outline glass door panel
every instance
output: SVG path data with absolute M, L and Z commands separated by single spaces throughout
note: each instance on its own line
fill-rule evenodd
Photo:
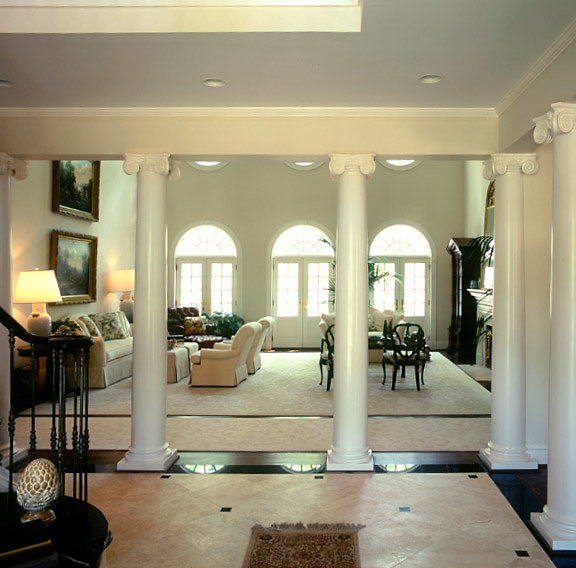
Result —
M 211 288 L 210 293 L 211 313 L 216 312 L 229 313 L 233 313 L 233 264 L 229 262 L 213 262 L 211 265 Z
M 202 263 L 180 263 L 180 277 L 178 283 L 179 287 L 178 294 L 178 305 L 188 307 L 197 307 L 202 310 L 203 286 L 202 287 L 203 276 L 203 267 Z
M 277 320 L 273 343 L 278 347 L 315 347 L 320 345 L 320 339 L 318 324 L 321 313 L 333 311 L 329 303 L 330 295 L 329 291 L 331 270 L 331 262 L 314 259 L 301 258 L 292 260 L 275 260 L 274 265 L 274 312 Z

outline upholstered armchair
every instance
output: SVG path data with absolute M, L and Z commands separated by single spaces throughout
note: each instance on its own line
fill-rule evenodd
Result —
M 251 322 L 242 326 L 229 344 L 217 344 L 211 349 L 201 349 L 198 353 L 191 356 L 192 368 L 190 382 L 190 386 L 236 386 L 248 377 L 247 358 L 256 334 L 262 331 L 262 324 L 255 322 Z
M 262 327 L 260 332 L 256 334 L 253 342 L 248 354 L 247 361 L 248 374 L 254 374 L 257 370 L 261 368 L 261 358 L 260 353 L 268 334 L 272 333 L 275 322 L 274 318 L 270 316 L 266 316 L 257 321 Z

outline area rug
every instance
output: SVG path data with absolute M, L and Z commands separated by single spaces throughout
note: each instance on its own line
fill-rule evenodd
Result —
M 364 526 L 360 525 L 336 524 L 311 524 L 307 525 L 299 524 L 275 524 L 266 528 L 259 525 L 253 527 L 250 541 L 242 568 L 360 568 L 360 559 L 357 532 Z

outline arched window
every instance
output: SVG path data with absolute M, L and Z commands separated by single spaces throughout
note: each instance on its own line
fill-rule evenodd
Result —
M 370 256 L 431 256 L 431 250 L 428 242 L 425 236 L 415 228 L 408 225 L 393 225 L 380 232 L 374 239 L 370 248 Z
M 315 227 L 307 225 L 298 225 L 284 231 L 277 239 L 274 245 L 272 256 L 308 256 L 312 255 L 329 256 L 334 256 L 334 251 L 326 234 Z
M 403 316 L 410 321 L 421 325 L 427 334 L 429 333 L 430 311 L 430 303 L 429 299 L 430 281 L 431 248 L 425 236 L 413 226 L 398 224 L 389 227 L 380 232 L 372 241 L 369 251 L 370 256 L 376 261 L 377 270 L 388 275 L 376 282 L 371 293 L 374 307 L 381 310 L 392 310 L 402 312 Z
M 275 241 L 272 252 L 273 274 L 272 312 L 277 318 L 273 344 L 278 347 L 314 347 L 318 342 L 318 318 L 321 313 L 332 311 L 330 288 L 332 284 L 334 249 L 328 235 L 316 227 L 308 225 L 297 225 L 286 230 Z
M 186 232 L 179 241 L 176 247 L 175 254 L 177 303 L 181 306 L 192 306 L 197 307 L 203 312 L 210 314 L 215 312 L 232 313 L 237 303 L 236 296 L 237 249 L 233 239 L 224 230 L 212 225 L 199 225 Z

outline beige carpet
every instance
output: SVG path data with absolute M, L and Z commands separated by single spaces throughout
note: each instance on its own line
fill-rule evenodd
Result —
M 318 354 L 311 352 L 293 352 L 262 353 L 262 369 L 235 388 L 223 388 L 189 387 L 187 380 L 167 385 L 167 416 L 332 416 L 334 388 L 329 392 L 319 384 Z M 380 364 L 370 364 L 368 382 L 369 416 L 412 415 L 490 415 L 490 393 L 440 353 L 432 353 L 431 361 L 425 367 L 425 384 L 419 393 L 415 387 L 414 370 L 408 367 L 405 379 L 399 379 L 395 391 L 391 391 L 391 368 L 387 372 L 388 378 L 386 384 L 382 385 L 382 369 Z M 130 416 L 131 396 L 131 378 L 109 387 L 90 391 L 90 416 Z M 38 414 L 50 414 L 49 405 L 45 404 L 38 408 Z
M 180 451 L 325 452 L 332 444 L 332 407 L 333 393 L 318 385 L 319 374 L 316 353 L 263 353 L 263 368 L 236 388 L 190 388 L 185 381 L 167 385 L 167 405 L 169 414 L 166 427 L 166 438 L 171 447 Z M 412 368 L 407 371 L 407 378 L 397 384 L 397 391 L 390 391 L 390 380 L 382 386 L 382 370 L 379 364 L 369 365 L 369 399 L 368 442 L 373 451 L 477 451 L 486 445 L 490 437 L 490 393 L 439 353 L 434 353 L 425 373 L 425 385 L 420 392 L 416 391 Z M 103 450 L 126 450 L 130 445 L 130 395 L 131 381 L 127 380 L 106 389 L 90 391 L 90 448 Z M 49 447 L 50 420 L 39 416 L 37 420 L 38 443 L 40 448 Z M 26 445 L 30 419 L 23 417 L 17 421 L 16 438 L 19 445 Z M 39 412 L 47 414 L 48 406 L 42 405 Z

